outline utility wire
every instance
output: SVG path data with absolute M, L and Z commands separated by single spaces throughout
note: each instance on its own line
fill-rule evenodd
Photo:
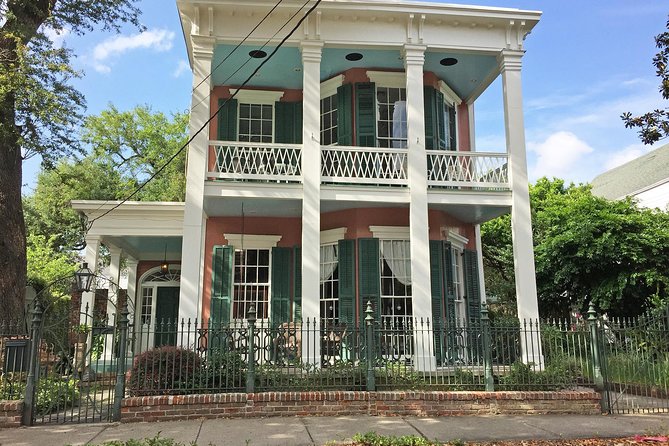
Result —
M 311 0 L 306 0 L 304 4 L 273 34 L 270 38 L 266 40 L 258 50 L 264 49 L 293 19 L 298 15 Z M 244 63 L 242 64 L 231 74 L 221 83 L 225 85 L 234 75 L 235 75 L 244 68 L 247 64 L 253 60 L 253 57 L 248 57 Z M 191 112 L 197 107 L 204 102 L 210 99 L 210 95 L 203 98 L 198 102 L 190 107 Z M 225 57 L 227 60 L 232 53 Z M 221 65 L 219 63 L 216 68 Z M 198 86 L 202 84 L 201 81 Z
M 292 29 L 281 41 L 270 54 L 247 78 L 231 97 L 227 98 L 217 109 L 215 113 L 196 131 L 181 148 L 170 157 L 168 161 L 164 164 L 143 183 L 136 188 L 132 193 L 115 205 L 100 215 L 96 217 L 88 223 L 86 230 L 87 233 L 96 221 L 110 213 L 132 198 L 146 186 L 151 181 L 156 177 L 178 156 L 208 125 L 219 113 L 228 102 L 233 99 L 242 88 L 247 85 L 250 81 L 259 71 L 278 51 L 289 38 L 298 30 L 301 25 L 323 0 L 316 0 L 315 4 L 311 7 Z

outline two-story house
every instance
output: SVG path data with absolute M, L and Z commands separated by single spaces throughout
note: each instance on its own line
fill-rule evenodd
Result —
M 538 318 L 524 132 L 521 75 L 524 39 L 540 19 L 540 12 L 400 0 L 324 0 L 304 19 L 312 2 L 282 2 L 254 32 L 248 34 L 274 6 L 274 1 L 176 0 L 193 73 L 186 203 L 125 203 L 96 222 L 88 233 L 86 260 L 96 265 L 101 243 L 110 250 L 113 274 L 118 275 L 121 256 L 129 269 L 128 293 L 137 326 L 166 318 L 200 320 L 226 323 L 243 320 L 252 305 L 259 319 L 274 324 L 306 320 L 355 326 L 361 323 L 367 301 L 372 303 L 377 321 L 408 326 L 413 318 L 432 320 L 435 326 L 476 321 L 484 294 L 479 224 L 511 212 L 519 318 Z M 476 99 L 501 75 L 506 145 L 496 153 L 477 152 L 474 122 Z M 92 219 L 118 204 L 77 201 L 73 207 Z M 423 368 L 433 368 L 435 354 L 424 349 Z M 281 46 L 280 42 L 300 19 L 305 20 Z M 319 362 L 313 348 L 306 359 Z M 158 338 L 144 341 L 148 347 L 159 342 Z

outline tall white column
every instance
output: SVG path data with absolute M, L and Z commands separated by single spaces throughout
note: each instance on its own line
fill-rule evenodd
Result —
M 302 321 L 310 321 L 309 328 L 315 328 L 313 322 L 320 323 L 320 306 L 319 302 L 320 290 L 320 176 L 320 66 L 323 43 L 315 41 L 306 41 L 301 44 L 303 71 L 303 124 L 302 163 L 303 185 L 302 222 Z M 318 365 L 320 361 L 320 345 L 319 338 L 314 330 L 310 332 L 309 340 L 302 336 L 302 358 L 308 363 Z
M 97 267 L 99 255 L 99 250 L 101 241 L 100 237 L 86 237 L 85 241 L 86 245 L 84 257 L 89 269 L 95 273 L 97 273 Z M 91 286 L 93 289 L 89 292 L 82 293 L 80 313 L 80 323 L 92 325 L 93 306 L 94 302 L 96 279 L 95 278 Z
M 179 307 L 179 319 L 197 318 L 201 313 L 202 297 L 202 280 L 204 265 L 204 237 L 206 230 L 206 215 L 204 211 L 204 187 L 208 156 L 209 126 L 196 135 L 196 133 L 210 117 L 210 106 L 211 78 L 206 78 L 210 74 L 215 38 L 191 35 L 193 47 L 193 88 L 190 121 L 190 136 L 194 138 L 188 149 L 187 162 L 187 182 L 185 202 L 182 245 L 181 276 Z
M 140 308 L 140 303 L 138 302 L 136 288 L 137 290 L 137 273 L 138 261 L 133 258 L 126 258 L 126 264 L 128 277 L 127 292 L 127 307 L 130 312 L 128 316 L 131 324 L 132 324 L 135 318 L 137 309 Z
M 498 57 L 502 78 L 507 152 L 509 157 L 509 176 L 512 192 L 511 220 L 518 318 L 536 323 L 539 316 L 537 295 L 529 194 L 522 100 L 521 71 L 523 51 L 503 50 Z M 532 362 L 540 367 L 543 363 L 537 326 L 536 332 L 529 336 L 521 336 L 523 345 L 523 357 L 526 363 Z
M 410 215 L 409 219 L 413 317 L 418 321 L 415 337 L 416 348 L 415 365 L 418 370 L 435 370 L 436 364 L 432 344 L 432 335 L 427 329 L 427 325 L 420 326 L 421 320 L 426 324 L 432 317 L 430 278 L 428 211 L 427 190 L 427 170 L 425 138 L 423 70 L 425 46 L 419 45 L 404 45 L 404 57 L 406 73 L 408 162 L 408 179 L 410 198 Z
M 110 245 L 106 245 L 110 255 L 109 278 L 108 288 L 107 311 L 108 321 L 110 325 L 114 322 L 117 311 L 118 295 L 120 288 L 119 284 L 120 278 L 120 267 L 122 251 L 120 248 Z
M 475 239 L 477 255 L 477 260 L 479 275 L 479 285 L 481 300 L 481 302 L 486 302 L 487 300 L 485 288 L 484 269 L 483 264 L 482 247 L 480 225 L 476 223 L 475 228 Z

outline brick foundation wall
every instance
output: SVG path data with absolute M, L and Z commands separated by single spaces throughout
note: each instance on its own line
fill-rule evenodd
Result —
M 439 416 L 493 414 L 537 414 L 542 413 L 601 414 L 599 393 L 589 390 L 576 391 L 548 392 L 468 392 L 391 391 L 387 392 L 348 392 L 340 391 L 318 392 L 274 392 L 251 394 L 242 393 L 197 395 L 134 397 L 124 399 L 122 403 L 121 422 L 146 422 L 201 418 L 291 416 L 332 416 L 355 415 L 390 416 Z
M 23 401 L 8 401 L 0 400 L 0 428 L 20 427 L 21 423 L 22 414 L 23 406 Z

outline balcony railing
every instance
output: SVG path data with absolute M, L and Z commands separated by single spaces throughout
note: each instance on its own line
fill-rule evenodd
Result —
M 370 148 L 366 147 L 324 146 L 321 149 L 321 182 L 328 184 L 362 184 L 407 186 L 407 149 Z
M 244 142 L 233 142 L 209 141 L 213 151 L 209 152 L 214 156 L 214 171 L 207 174 L 209 178 L 266 182 L 271 181 L 298 183 L 302 182 L 301 155 L 301 145 L 293 144 L 279 144 Z
M 508 178 L 508 170 L 507 166 L 508 158 L 507 154 L 475 152 L 458 152 L 438 150 L 427 150 L 428 162 L 428 186 L 435 187 L 464 187 L 507 190 L 510 188 Z
M 295 144 L 280 144 L 218 141 L 210 141 L 210 171 L 207 178 L 232 181 L 302 183 L 302 146 Z M 408 149 L 335 146 L 321 146 L 321 183 L 333 185 L 363 185 L 404 187 L 408 185 Z M 509 190 L 507 154 L 498 153 L 464 152 L 437 150 L 427 150 L 427 168 L 428 186 L 434 188 L 438 187 L 495 190 Z

